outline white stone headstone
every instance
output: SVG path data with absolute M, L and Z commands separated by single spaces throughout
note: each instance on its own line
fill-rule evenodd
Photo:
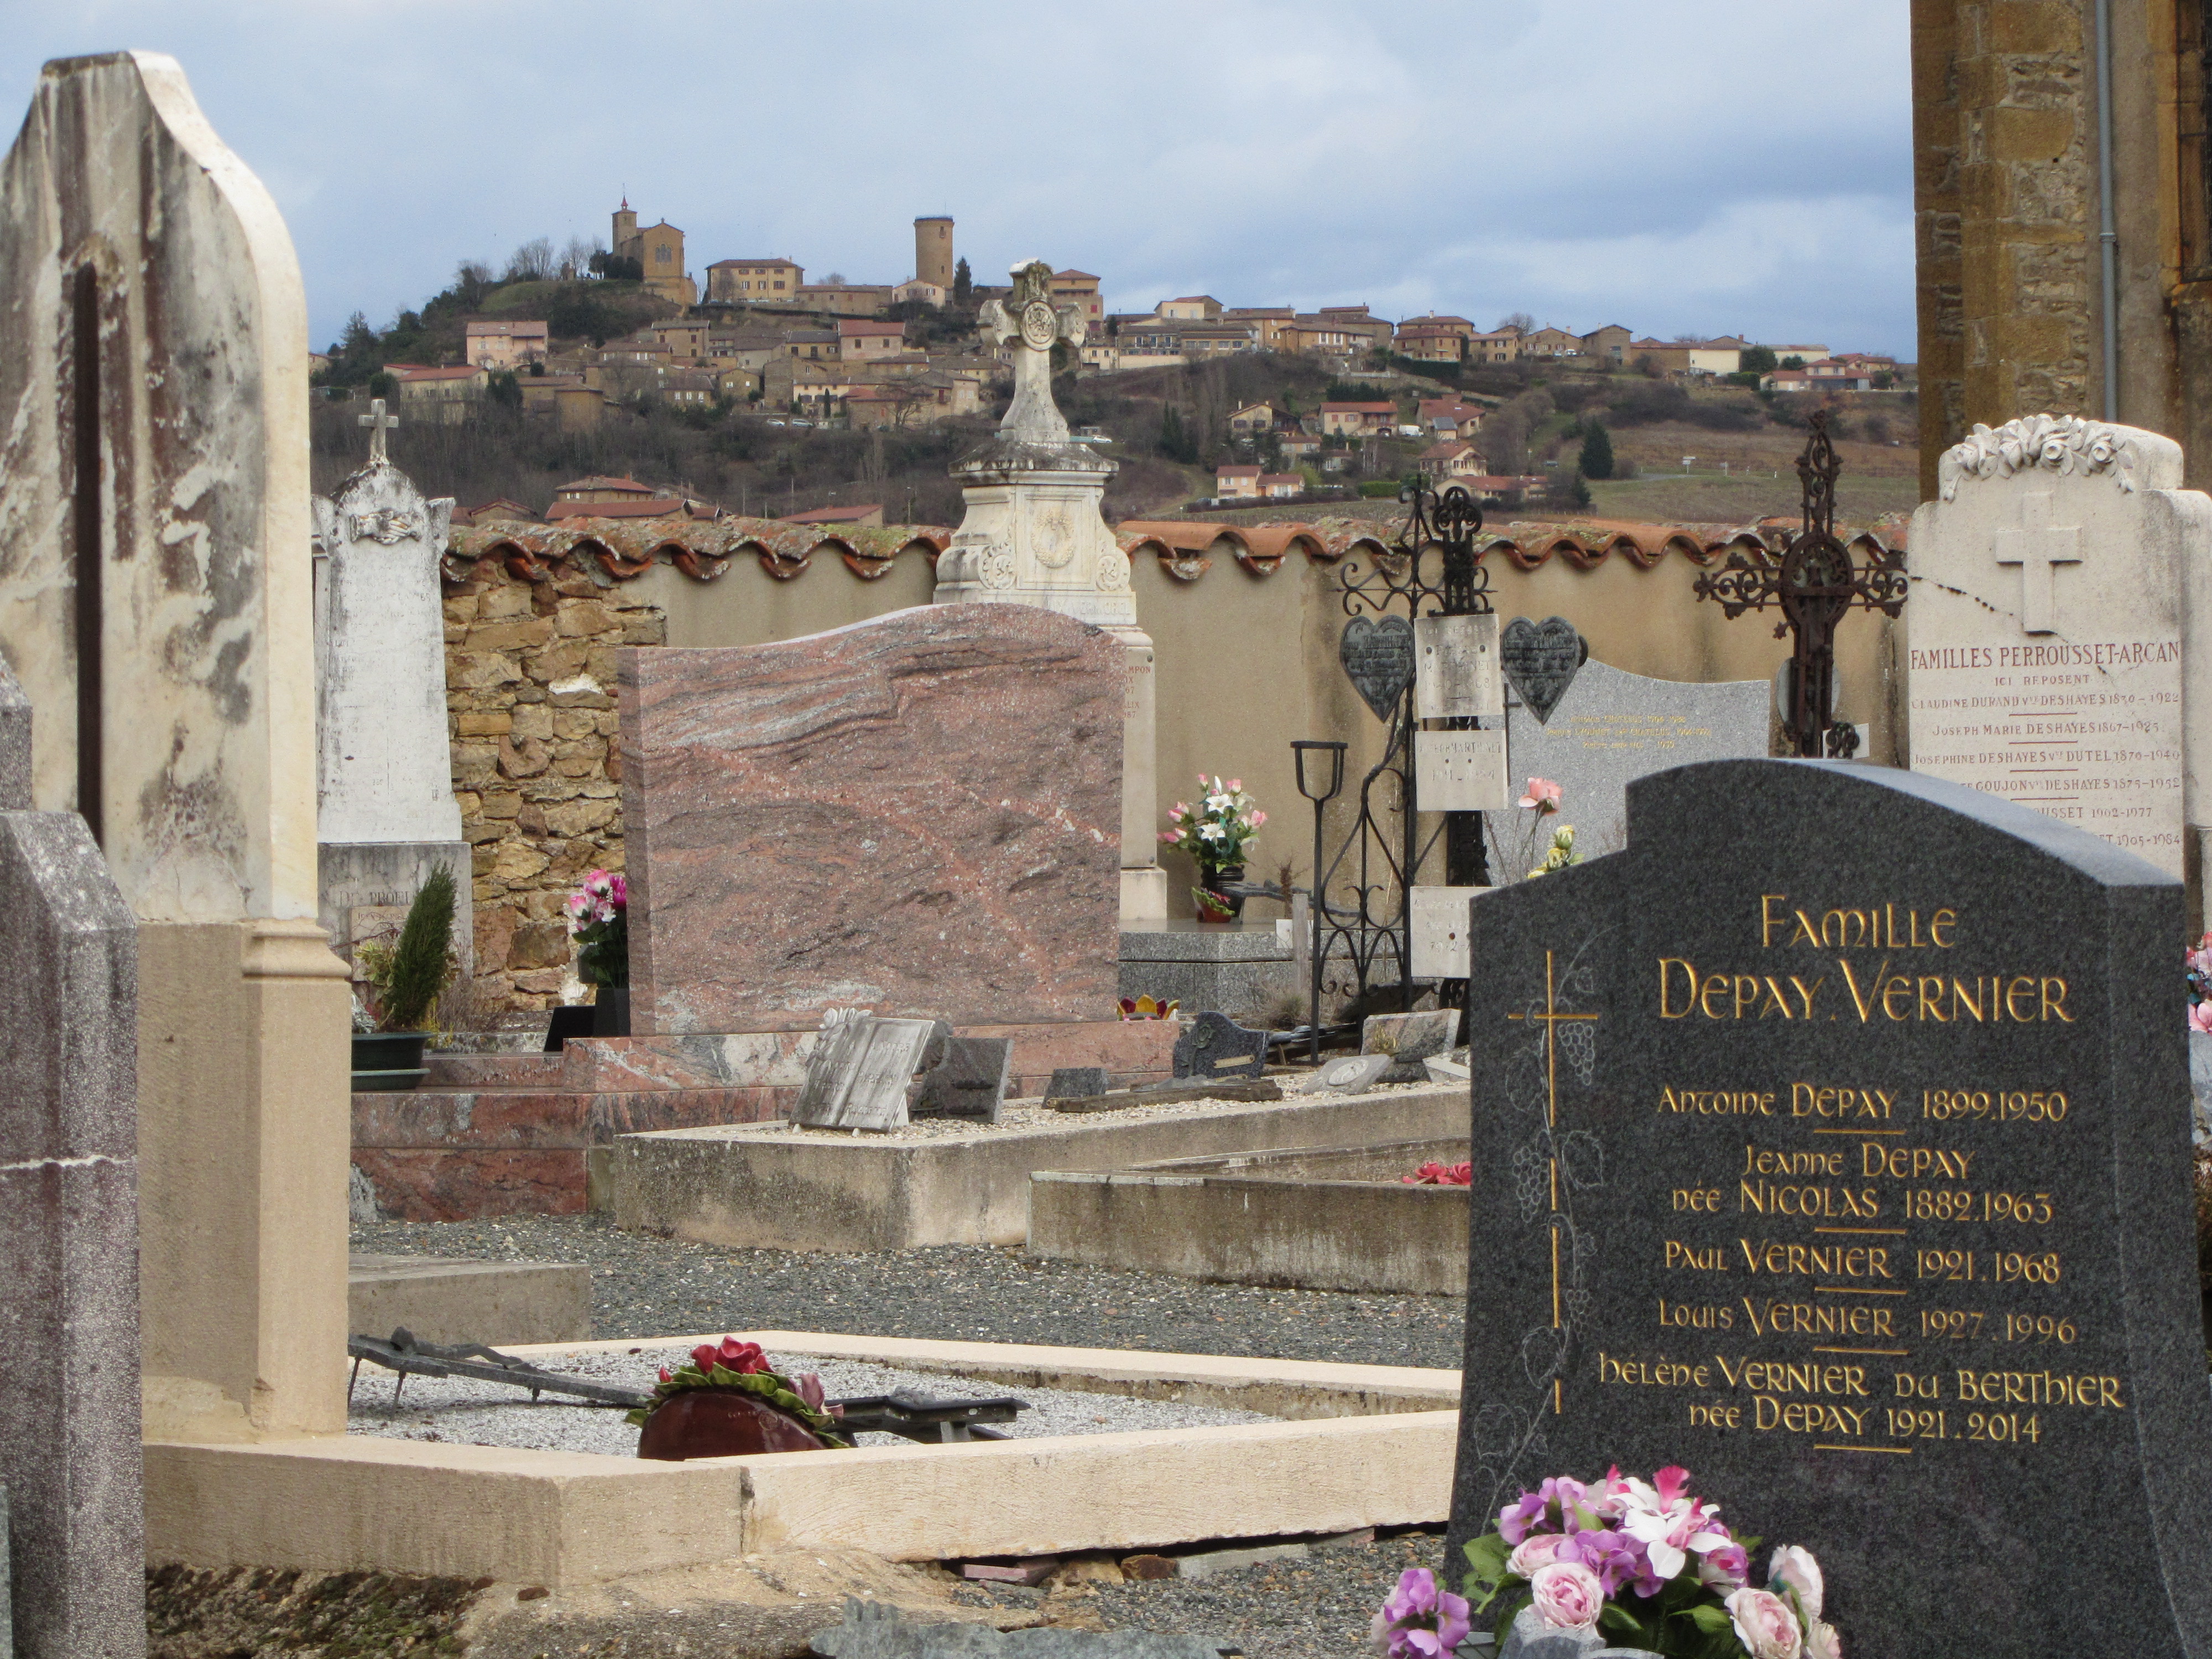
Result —
M 2212 647 L 2189 650 L 2191 612 L 2212 621 L 2212 497 L 2181 489 L 2182 450 L 2171 440 L 2150 431 L 2040 415 L 1976 432 L 1942 457 L 1938 497 L 1915 512 L 1909 544 L 1910 596 L 1905 610 L 1911 768 L 1998 794 L 2098 834 L 2180 878 L 2186 828 L 2205 819 L 2198 780 L 2212 785 L 2212 764 L 2191 763 L 2188 705 L 2204 710 L 2197 747 L 2212 763 L 2212 684 L 2191 692 L 2191 670 L 2212 682 Z

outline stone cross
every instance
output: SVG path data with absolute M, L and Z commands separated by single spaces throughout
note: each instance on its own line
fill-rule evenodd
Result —
M 1009 436 L 1031 442 L 1066 442 L 1069 435 L 1065 419 L 1057 410 L 1050 392 L 1052 348 L 1061 340 L 1078 346 L 1085 336 L 1085 322 L 1074 310 L 1060 311 L 1053 305 L 1048 288 L 1052 270 L 1047 261 L 1033 258 L 1012 267 L 1012 291 L 1006 301 L 991 301 L 982 307 L 979 319 L 997 343 L 1012 342 L 1016 392 L 1000 430 Z
M 2033 635 L 2056 632 L 2052 573 L 2057 565 L 2081 563 L 2081 527 L 2054 524 L 2053 495 L 2048 491 L 2024 494 L 2020 501 L 2021 528 L 2000 530 L 1995 537 L 1996 563 L 2021 568 L 2021 617 L 2023 631 Z
M 386 414 L 386 400 L 375 398 L 371 402 L 369 412 L 357 417 L 357 423 L 371 430 L 368 465 L 389 465 L 386 444 L 386 432 L 400 423 L 398 417 Z

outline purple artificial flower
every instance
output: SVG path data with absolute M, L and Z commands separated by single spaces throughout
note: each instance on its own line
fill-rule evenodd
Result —
M 1507 1545 L 1519 1545 L 1531 1531 L 1565 1531 L 1577 1523 L 1571 1519 L 1571 1511 L 1582 1504 L 1588 1490 L 1584 1484 L 1568 1477 L 1547 1478 L 1536 1492 L 1523 1491 L 1519 1500 L 1499 1512 L 1499 1531 Z
M 1397 1586 L 1370 1623 L 1370 1640 L 1391 1659 L 1446 1659 L 1470 1632 L 1465 1598 L 1439 1589 L 1432 1573 L 1425 1568 L 1406 1569 Z
M 1655 1595 L 1662 1583 L 1652 1574 L 1644 1547 L 1629 1534 L 1607 1528 L 1578 1530 L 1559 1553 L 1563 1559 L 1571 1554 L 1596 1574 L 1608 1598 L 1619 1595 L 1624 1587 L 1633 1588 L 1638 1595 Z
M 1742 1546 L 1732 1541 L 1710 1550 L 1698 1557 L 1698 1574 L 1700 1583 L 1720 1593 L 1723 1597 L 1747 1584 L 1749 1567 L 1747 1553 Z

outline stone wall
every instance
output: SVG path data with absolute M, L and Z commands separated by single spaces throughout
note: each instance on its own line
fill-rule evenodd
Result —
M 471 1024 L 488 1024 L 500 1013 L 544 1009 L 574 994 L 571 951 L 562 906 L 581 878 L 593 868 L 623 869 L 614 655 L 620 646 L 665 644 L 667 622 L 660 608 L 568 565 L 533 580 L 514 576 L 496 560 L 483 560 L 463 580 L 446 582 L 444 605 L 453 781 L 473 859 L 476 976 Z

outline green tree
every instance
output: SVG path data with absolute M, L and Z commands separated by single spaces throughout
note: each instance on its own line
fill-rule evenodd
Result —
M 1775 354 L 1768 347 L 1753 345 L 1745 348 L 1740 354 L 1739 372 L 1763 374 L 1776 368 L 1778 364 Z
M 1802 369 L 1805 366 L 1805 362 L 1802 356 L 1793 355 L 1781 359 L 1778 367 L 1785 369 Z
M 1578 466 L 1579 474 L 1584 477 L 1605 480 L 1613 477 L 1615 461 L 1609 434 L 1601 422 L 1592 418 L 1583 422 L 1583 432 Z
M 1179 408 L 1171 404 L 1164 407 L 1158 441 L 1159 452 L 1165 459 L 1188 465 L 1195 463 L 1198 459 L 1199 447 L 1196 434 L 1189 429 Z
M 967 259 L 963 256 L 957 262 L 952 283 L 951 301 L 955 306 L 964 308 L 971 303 L 973 294 L 972 276 Z
M 373 979 L 380 964 L 384 968 L 383 984 L 377 988 L 380 1029 L 388 1031 L 418 1031 L 453 975 L 451 941 L 456 904 L 456 884 L 450 871 L 441 866 L 427 878 L 410 905 L 398 940 L 385 963 L 369 964 Z
M 519 409 L 524 400 L 517 376 L 511 371 L 501 370 L 489 374 L 487 391 L 489 400 L 495 404 L 512 409 Z

